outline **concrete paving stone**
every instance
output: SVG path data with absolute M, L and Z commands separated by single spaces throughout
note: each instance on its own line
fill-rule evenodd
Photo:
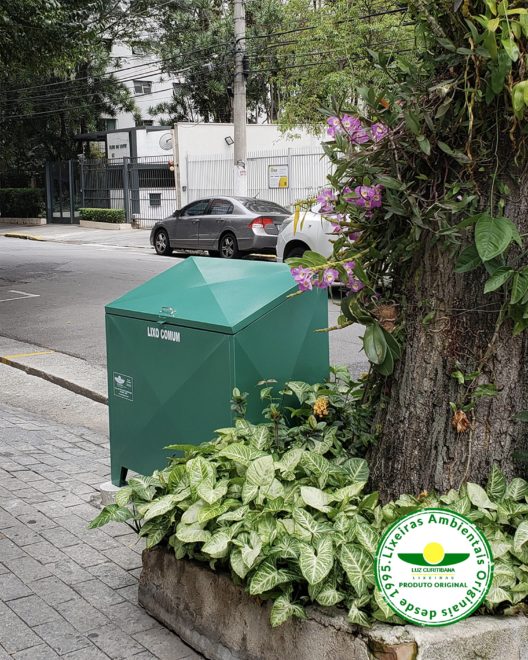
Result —
M 56 562 L 68 560 L 68 557 L 54 545 L 45 540 L 41 540 L 40 542 L 26 546 L 24 548 L 27 553 L 35 559 L 45 565 Z M 1 548 L 0 550 L 0 557 L 1 555 Z M 0 549 L 1 547 L 1 541 L 0 543 Z
M 11 527 L 17 523 L 16 518 L 4 509 L 4 508 L 0 508 L 0 530 L 5 529 L 3 528 Z
M 31 595 L 32 591 L 15 575 L 12 572 L 0 574 L 0 600 L 7 602 L 14 599 L 26 596 Z
M 75 545 L 79 543 L 78 537 L 73 534 L 62 526 L 59 525 L 53 528 L 44 530 L 41 532 L 41 536 L 54 545 L 63 549 L 66 547 Z M 60 520 L 66 521 L 65 518 Z
M 46 644 L 41 644 L 37 646 L 16 653 L 11 657 L 15 660 L 54 660 L 61 657 L 50 647 Z
M 29 556 L 25 556 L 25 557 L 3 561 L 4 564 L 18 577 L 27 584 L 37 580 L 51 576 L 51 572 L 42 564 L 40 562 Z
M 164 628 L 160 629 L 154 629 L 141 632 L 132 636 L 160 660 L 183 660 L 192 657 L 194 651 L 169 630 Z
M 158 660 L 158 658 L 148 651 L 144 651 L 144 652 L 132 656 L 133 660 Z
M 75 591 L 93 605 L 100 608 L 113 605 L 123 601 L 123 597 L 98 579 L 94 579 L 74 585 Z
M 81 633 L 85 633 L 96 628 L 104 626 L 109 623 L 109 618 L 100 611 L 81 598 L 78 598 L 74 600 L 59 604 L 56 607 L 58 612 L 75 628 Z
M 9 602 L 9 606 L 28 626 L 32 627 L 55 620 L 61 619 L 59 613 L 47 604 L 39 597 L 35 595 L 30 595 Z
M 0 574 L 10 573 L 9 569 L 2 564 L 0 562 Z
M 3 508 L 14 517 L 17 517 L 24 514 L 30 514 L 33 512 L 33 508 L 24 501 L 21 493 L 17 493 L 16 497 L 11 496 L 7 501 L 3 502 Z
M 88 572 L 64 554 L 64 559 L 53 563 L 47 564 L 47 566 L 52 573 L 67 584 L 72 585 L 89 580 L 93 578 L 92 574 Z
M 0 613 L 0 644 L 4 647 L 7 652 L 11 654 L 39 645 L 41 641 L 33 631 L 12 610 Z
M 128 601 L 121 603 L 103 609 L 104 614 L 110 618 L 120 628 L 128 634 L 132 634 L 155 628 L 160 629 L 162 628 L 161 624 L 148 614 L 147 614 L 143 608 Z
M 138 601 L 138 591 L 137 580 L 135 580 L 135 584 L 122 588 L 116 589 L 116 593 L 123 598 L 131 602 L 136 604 Z
M 25 525 L 20 523 L 11 527 L 2 529 L 2 533 L 16 544 L 19 546 L 23 547 L 27 545 L 39 542 L 41 539 L 40 535 Z
M 111 562 L 108 562 L 88 568 L 89 573 L 96 577 L 113 589 L 118 589 L 137 584 L 137 579 L 124 569 Z
M 114 660 L 126 660 L 135 654 L 146 650 L 145 647 L 128 634 L 118 629 L 113 623 L 107 626 L 88 633 L 88 638 L 100 649 Z
M 9 560 L 22 557 L 27 556 L 25 552 L 21 548 L 15 544 L 9 539 L 0 535 L 0 556 L 2 559 L 2 561 Z
M 32 486 L 37 490 L 43 494 L 45 494 L 53 492 L 57 492 L 61 490 L 61 486 L 53 480 L 45 479 L 41 479 L 32 483 Z
M 31 586 L 32 590 L 51 606 L 77 598 L 77 593 L 71 588 L 55 576 L 31 582 Z
M 77 505 L 85 503 L 81 498 L 70 492 L 61 490 L 62 491 L 52 492 L 50 494 L 50 498 L 62 504 L 63 506 L 68 508 Z
M 17 516 L 18 520 L 22 522 L 26 525 L 30 527 L 34 530 L 41 531 L 41 530 L 56 526 L 55 522 L 46 516 L 41 513 L 37 512 L 33 507 L 32 513 L 27 513 Z
M 39 459 L 37 458 L 32 454 L 28 454 L 26 455 L 22 455 L 18 456 L 17 461 L 20 464 L 26 466 L 32 466 L 39 462 Z
M 105 556 L 93 548 L 85 544 L 78 544 L 80 545 L 65 547 L 63 552 L 68 555 L 72 559 L 82 567 L 85 568 L 99 564 L 104 563 L 106 560 Z
M 69 507 L 69 510 L 87 522 L 89 522 L 95 518 L 100 512 L 100 508 L 93 506 L 86 502 L 82 503 L 82 504 Z
M 121 547 L 119 541 L 105 533 L 105 531 L 101 529 L 87 530 L 83 533 L 79 533 L 79 537 L 86 543 L 95 549 L 100 551 L 104 551 L 115 548 Z
M 46 499 L 41 502 L 35 503 L 35 509 L 52 519 L 59 517 L 63 517 L 67 515 L 68 510 L 59 503 L 51 499 L 45 494 Z
M 72 625 L 61 619 L 61 620 L 54 621 L 36 626 L 33 630 L 51 647 L 61 656 L 69 652 L 78 650 L 90 644 L 84 635 L 78 632 Z
M 109 656 L 104 653 L 94 645 L 90 644 L 89 646 L 85 647 L 81 650 L 66 654 L 62 656 L 62 660 L 109 660 Z
M 141 555 L 130 548 L 122 546 L 117 548 L 112 548 L 108 550 L 104 550 L 103 553 L 106 557 L 126 570 L 131 570 L 142 567 Z

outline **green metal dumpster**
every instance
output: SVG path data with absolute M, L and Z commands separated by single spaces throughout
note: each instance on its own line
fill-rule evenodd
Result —
M 111 479 L 116 486 L 124 484 L 128 469 L 145 475 L 166 466 L 169 453 L 164 447 L 176 443 L 197 444 L 212 439 L 214 430 L 233 424 L 230 402 L 234 386 L 249 394 L 248 418 L 255 423 L 261 419 L 261 406 L 257 382 L 275 378 L 280 386 L 287 380 L 319 381 L 327 377 L 329 369 L 328 334 L 313 331 L 327 326 L 327 297 L 325 291 L 317 290 L 298 296 L 287 297 L 297 289 L 286 264 L 252 261 L 226 261 L 202 257 L 190 257 L 106 306 L 106 324 L 111 461 Z

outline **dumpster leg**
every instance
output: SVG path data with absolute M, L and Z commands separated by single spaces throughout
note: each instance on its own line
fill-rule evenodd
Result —
M 111 480 L 114 485 L 121 487 L 126 485 L 126 479 L 128 471 L 128 468 L 118 465 L 113 465 L 112 463 L 111 470 Z

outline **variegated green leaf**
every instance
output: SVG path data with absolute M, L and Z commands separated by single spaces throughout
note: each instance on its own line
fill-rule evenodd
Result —
M 467 485 L 467 490 L 468 496 L 472 504 L 477 507 L 486 509 L 495 510 L 497 507 L 489 498 L 485 490 L 479 485 L 474 483 L 468 482 Z
M 214 558 L 222 558 L 226 556 L 228 552 L 229 544 L 232 536 L 228 530 L 220 530 L 212 535 L 206 543 L 202 546 L 201 551 L 209 555 Z
M 206 480 L 209 480 L 213 484 L 215 480 L 215 471 L 213 465 L 201 456 L 188 460 L 186 466 L 191 488 L 196 488 L 201 483 Z
M 369 470 L 367 461 L 363 459 L 359 458 L 351 458 L 343 464 L 343 468 L 346 472 L 349 479 L 353 482 L 367 482 L 369 477 Z
M 273 459 L 271 455 L 266 455 L 252 461 L 249 466 L 246 473 L 246 479 L 248 483 L 265 488 L 270 486 L 275 476 L 275 467 Z
M 357 625 L 364 627 L 370 627 L 370 623 L 367 615 L 362 611 L 354 604 L 350 607 L 347 618 L 350 622 Z
M 132 518 L 132 513 L 127 507 L 121 507 L 116 504 L 105 506 L 96 518 L 91 521 L 88 526 L 91 529 L 100 527 L 110 522 L 124 522 Z
M 264 561 L 257 569 L 253 575 L 249 583 L 249 592 L 252 596 L 264 593 L 273 589 L 280 584 L 283 584 L 295 579 L 295 574 L 285 569 L 277 569 L 275 565 L 269 561 Z
M 181 524 L 177 526 L 176 535 L 177 539 L 185 543 L 207 542 L 211 536 L 211 533 L 197 525 L 183 525 Z
M 332 568 L 334 562 L 332 538 L 326 537 L 321 539 L 316 543 L 315 548 L 305 543 L 300 544 L 299 565 L 302 573 L 309 584 L 314 585 L 322 581 L 328 574 Z
M 521 552 L 523 546 L 528 540 L 528 521 L 522 521 L 516 530 L 514 537 L 513 547 L 515 552 Z
M 209 504 L 213 504 L 221 499 L 226 495 L 228 488 L 228 481 L 224 479 L 213 487 L 208 479 L 200 483 L 197 488 L 197 493 L 199 497 Z
M 145 522 L 151 519 L 164 514 L 173 509 L 180 500 L 179 500 L 178 496 L 172 495 L 166 495 L 155 500 L 149 505 L 147 510 L 144 514 L 143 518 Z
M 355 534 L 356 538 L 359 542 L 370 554 L 374 555 L 377 549 L 379 541 L 379 536 L 373 529 L 370 525 L 363 523 L 358 523 L 356 527 Z
M 237 548 L 230 553 L 230 563 L 233 570 L 240 578 L 244 579 L 249 571 L 250 570 L 243 561 L 241 551 Z
M 490 498 L 496 501 L 501 499 L 504 495 L 506 490 L 506 479 L 496 464 L 493 464 L 487 484 L 486 490 Z
M 528 483 L 524 479 L 518 478 L 514 478 L 508 485 L 506 489 L 505 497 L 513 500 L 518 501 L 524 498 L 528 495 Z
M 133 494 L 133 490 L 131 486 L 125 486 L 116 492 L 114 500 L 117 505 L 121 507 L 125 507 L 129 502 Z
M 249 541 L 247 544 L 243 545 L 241 549 L 242 559 L 248 568 L 248 569 L 252 568 L 256 561 L 262 549 L 262 542 L 260 536 L 255 532 L 251 530 L 249 537 Z
M 325 513 L 331 511 L 330 503 L 333 499 L 323 491 L 317 488 L 308 486 L 303 486 L 300 490 L 302 498 L 305 504 Z
M 291 603 L 288 596 L 285 594 L 281 594 L 274 602 L 270 614 L 270 622 L 272 627 L 278 627 L 284 623 L 293 616 L 300 618 L 306 618 L 304 610 L 300 605 Z
M 372 557 L 360 546 L 353 544 L 349 544 L 341 546 L 340 559 L 341 564 L 347 575 L 349 581 L 359 596 L 366 592 L 368 584 L 371 584 L 373 580 Z
M 262 456 L 263 452 L 249 445 L 242 443 L 233 443 L 220 451 L 218 455 L 221 457 L 227 458 L 247 467 L 251 461 Z

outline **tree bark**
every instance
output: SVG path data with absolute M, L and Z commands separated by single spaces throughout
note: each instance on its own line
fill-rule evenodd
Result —
M 444 492 L 467 481 L 485 483 L 492 464 L 496 463 L 509 476 L 522 476 L 526 469 L 514 454 L 528 449 L 528 424 L 513 420 L 513 415 L 528 408 L 528 330 L 516 337 L 512 337 L 512 322 L 508 320 L 497 329 L 498 311 L 504 301 L 504 293 L 483 294 L 484 283 L 489 277 L 483 268 L 464 274 L 454 274 L 454 258 L 443 243 L 429 239 L 422 253 L 417 254 L 405 277 L 405 323 L 406 331 L 405 352 L 392 377 L 385 385 L 386 403 L 378 413 L 377 421 L 382 434 L 370 453 L 372 480 L 384 499 L 396 497 L 402 493 L 419 494 L 422 490 Z M 470 429 L 458 433 L 452 425 L 453 414 L 449 402 L 462 403 L 464 388 L 450 375 L 457 369 L 469 374 L 483 364 L 477 384 L 494 383 L 499 391 L 497 396 L 478 399 L 472 412 L 468 412 Z M 507 214 L 522 234 L 528 232 L 528 172 L 523 172 L 517 185 L 509 183 L 511 194 Z M 427 316 L 432 311 L 435 315 L 430 322 Z

